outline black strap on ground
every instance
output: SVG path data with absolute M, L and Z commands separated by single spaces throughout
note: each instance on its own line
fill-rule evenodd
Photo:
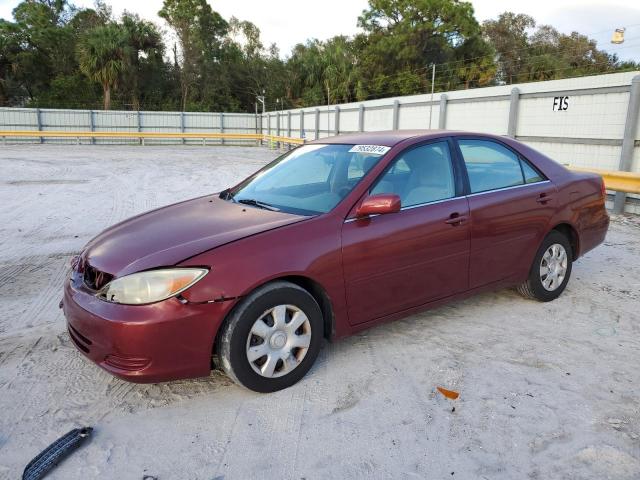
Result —
M 21 480 L 40 480 L 53 468 L 57 465 L 69 454 L 80 446 L 90 436 L 93 429 L 90 427 L 85 427 L 72 430 L 62 437 L 57 440 L 39 454 L 26 466 Z

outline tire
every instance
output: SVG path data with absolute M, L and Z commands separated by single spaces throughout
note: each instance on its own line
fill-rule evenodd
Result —
M 225 323 L 218 345 L 218 353 L 221 365 L 226 374 L 237 383 L 253 391 L 264 393 L 277 391 L 288 387 L 299 381 L 310 369 L 319 353 L 323 336 L 323 319 L 320 307 L 311 294 L 302 288 L 289 282 L 277 281 L 260 287 L 248 296 L 234 309 Z
M 525 297 L 544 302 L 552 301 L 560 296 L 566 287 L 572 271 L 572 250 L 569 241 L 565 235 L 555 230 L 546 235 L 535 256 L 530 270 L 528 279 L 517 288 L 518 292 Z M 556 277 L 542 274 L 546 267 L 547 272 L 565 272 L 562 276 Z M 550 258 L 552 268 L 547 267 Z M 562 260 L 564 254 L 564 263 Z

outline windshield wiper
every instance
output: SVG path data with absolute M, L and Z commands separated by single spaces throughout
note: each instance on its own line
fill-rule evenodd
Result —
M 260 208 L 269 210 L 274 211 L 279 211 L 281 210 L 267 203 L 261 202 L 257 200 L 253 199 L 243 199 L 235 200 L 232 196 L 232 200 L 237 201 L 235 202 L 253 206 Z

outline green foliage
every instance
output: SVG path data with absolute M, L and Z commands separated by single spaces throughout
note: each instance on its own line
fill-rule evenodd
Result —
M 221 43 L 228 30 L 228 23 L 204 0 L 165 0 L 163 7 L 158 13 L 174 30 L 179 40 L 182 54 L 180 69 L 181 93 L 183 110 L 187 110 L 187 105 L 193 106 L 192 92 L 194 87 L 198 82 L 198 77 L 203 75 L 212 80 L 219 78 L 221 71 L 218 67 Z M 203 108 L 208 108 L 206 104 L 219 94 L 220 87 L 224 90 L 225 85 L 207 83 L 201 85 L 197 92 Z
M 131 51 L 126 31 L 120 26 L 116 24 L 109 24 L 89 30 L 82 38 L 78 47 L 78 60 L 80 71 L 90 79 L 102 85 L 104 93 L 104 109 L 108 110 L 111 106 L 110 92 L 117 87 L 118 81 L 127 69 L 130 61 Z
M 353 100 L 357 77 L 357 53 L 353 43 L 347 37 L 337 36 L 325 42 L 314 40 L 308 41 L 305 45 L 297 44 L 288 62 L 287 97 L 294 105 L 307 105 L 346 102 Z
M 258 28 L 253 23 L 234 18 L 225 21 L 205 0 L 165 0 L 158 15 L 168 23 L 178 43 L 167 45 L 158 25 L 127 12 L 115 20 L 108 4 L 100 0 L 91 8 L 75 8 L 63 0 L 25 0 L 14 9 L 12 21 L 0 20 L 0 105 L 78 108 L 100 108 L 211 111 L 255 111 L 258 96 L 265 96 L 269 110 L 428 92 L 433 88 L 439 91 L 562 78 L 639 68 L 637 62 L 621 62 L 617 57 L 597 48 L 595 41 L 576 32 L 566 36 L 548 25 L 536 26 L 533 17 L 507 12 L 479 26 L 470 2 L 458 0 L 371 0 L 357 21 L 363 32 L 351 38 L 338 36 L 323 41 L 311 39 L 297 45 L 284 60 L 276 45 L 263 45 Z M 435 83 L 431 84 L 431 64 L 436 64 Z
M 515 14 L 511 12 L 504 12 L 495 20 L 486 21 L 483 26 L 484 34 L 495 48 L 500 64 L 500 79 L 509 84 L 517 82 L 519 76 L 527 63 L 529 39 L 527 31 L 535 26 L 535 20 L 530 16 L 523 14 Z
M 128 57 L 125 70 L 121 76 L 124 90 L 129 92 L 132 109 L 139 110 L 143 98 L 154 91 L 147 90 L 149 85 L 154 83 L 153 74 L 163 69 L 163 45 L 160 33 L 154 24 L 140 19 L 137 15 L 130 14 L 125 12 L 121 21 Z M 148 86 L 142 90 L 141 86 Z

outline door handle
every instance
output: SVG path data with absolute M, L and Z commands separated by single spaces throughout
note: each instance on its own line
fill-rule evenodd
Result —
M 542 193 L 537 199 L 536 201 L 539 203 L 544 204 L 554 199 L 553 198 L 553 197 L 545 193 Z
M 453 226 L 456 226 L 466 222 L 468 218 L 467 216 L 461 215 L 460 214 L 456 212 L 457 213 L 452 213 L 449 218 L 445 221 L 445 223 Z

